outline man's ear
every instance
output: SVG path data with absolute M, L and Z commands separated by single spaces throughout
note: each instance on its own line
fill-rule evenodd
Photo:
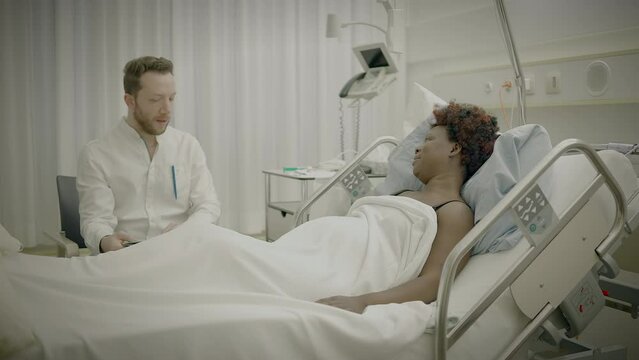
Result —
M 135 104 L 135 99 L 133 95 L 126 93 L 125 92 L 124 98 L 125 104 L 126 104 L 128 108 L 132 108 Z

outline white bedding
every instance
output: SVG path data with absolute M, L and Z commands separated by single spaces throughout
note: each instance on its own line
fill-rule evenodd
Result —
M 314 303 L 317 298 L 339 294 L 352 294 L 383 289 L 402 283 L 418 274 L 428 254 L 436 229 L 435 213 L 430 207 L 408 198 L 385 196 L 365 198 L 354 204 L 349 217 L 326 217 L 304 224 L 274 243 L 266 243 L 217 226 L 197 224 L 186 225 L 162 236 L 117 252 L 91 257 L 66 259 L 41 257 L 18 254 L 4 258 L 3 264 L 20 300 L 29 311 L 28 317 L 41 347 L 20 355 L 58 359 L 200 359 L 204 358 L 235 359 L 277 358 L 282 359 L 389 359 L 434 325 L 433 308 L 420 302 L 371 306 L 361 315 Z
M 355 293 L 386 288 L 416 276 L 428 255 L 436 223 L 432 208 L 411 199 L 400 197 L 372 197 L 359 200 L 353 207 L 350 218 L 328 217 L 308 222 L 273 243 L 265 243 L 219 227 L 196 225 L 185 226 L 152 240 L 115 253 L 87 258 L 60 259 L 17 254 L 3 257 L 1 262 L 28 314 L 34 332 L 41 344 L 16 355 L 16 359 L 57 358 L 62 359 L 191 359 L 210 358 L 231 359 L 433 359 L 434 304 L 426 305 L 420 302 L 371 306 L 361 315 L 317 304 L 311 300 L 330 295 Z M 529 321 L 517 308 L 507 289 L 450 350 L 448 359 L 490 359 L 500 353 Z M 463 315 L 529 246 L 524 241 L 509 251 L 473 256 L 452 287 L 450 310 L 454 317 Z M 550 201 L 557 212 L 563 211 L 592 175 L 584 159 L 564 156 L 554 170 L 555 188 Z M 617 153 L 601 152 L 628 198 L 639 185 L 627 159 Z M 591 201 L 603 217 L 610 217 L 609 193 L 602 189 Z

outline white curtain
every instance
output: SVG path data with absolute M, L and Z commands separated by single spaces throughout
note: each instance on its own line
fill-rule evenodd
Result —
M 324 38 L 326 13 L 337 13 L 344 21 L 367 21 L 386 28 L 386 13 L 375 0 L 111 0 L 0 0 L 0 64 L 3 71 L 0 93 L 3 115 L 0 126 L 0 222 L 29 247 L 45 241 L 43 231 L 56 232 L 59 224 L 55 180 L 56 174 L 75 175 L 77 157 L 84 144 L 110 130 L 125 113 L 122 85 L 122 68 L 129 59 L 144 55 L 164 56 L 173 60 L 178 93 L 172 126 L 194 134 L 203 146 L 222 205 L 221 225 L 246 233 L 257 234 L 264 230 L 264 180 L 261 170 L 285 166 L 312 165 L 337 156 L 340 151 L 339 134 L 338 92 L 345 81 L 361 70 L 351 51 L 353 45 L 385 40 L 381 32 L 365 27 L 348 27 L 339 40 Z M 400 135 L 405 93 L 404 86 L 405 62 L 399 54 L 400 77 L 390 89 L 361 108 L 360 149 L 380 135 Z M 348 125 L 352 120 L 353 112 L 346 107 L 343 114 Z

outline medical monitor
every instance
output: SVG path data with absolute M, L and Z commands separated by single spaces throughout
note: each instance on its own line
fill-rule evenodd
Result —
M 374 44 L 370 44 L 358 46 L 353 48 L 356 57 L 366 72 L 385 69 L 388 74 L 397 72 L 397 68 L 394 63 L 389 51 L 384 43 L 376 43 Z

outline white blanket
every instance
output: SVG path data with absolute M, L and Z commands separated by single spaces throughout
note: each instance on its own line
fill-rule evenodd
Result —
M 293 230 L 274 243 L 266 243 L 214 225 L 186 224 L 166 234 L 123 250 L 94 257 L 63 259 L 18 254 L 6 257 L 3 265 L 29 315 L 33 330 L 47 359 L 204 359 L 388 359 L 400 352 L 434 324 L 434 307 L 418 302 L 370 306 L 362 315 L 315 303 L 318 298 L 334 295 L 346 295 L 386 289 L 416 277 L 427 258 L 436 230 L 436 215 L 431 207 L 405 197 L 382 196 L 362 199 L 355 203 L 346 217 L 325 217 L 307 223 Z

